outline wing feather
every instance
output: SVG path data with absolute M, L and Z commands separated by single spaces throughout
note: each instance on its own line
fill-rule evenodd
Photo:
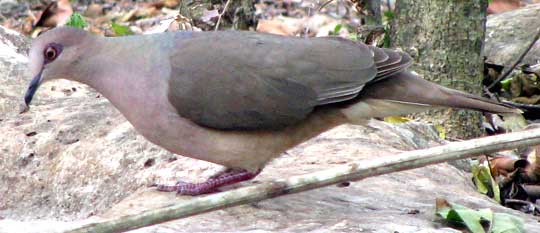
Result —
M 168 99 L 180 115 L 206 127 L 229 130 L 244 130 L 277 129 L 294 124 L 308 116 L 316 106 L 349 100 L 356 97 L 366 83 L 370 82 L 377 74 L 374 58 L 375 53 L 366 45 L 348 40 L 332 38 L 290 38 L 273 35 L 247 32 L 229 31 L 227 32 L 210 32 L 192 33 L 190 37 L 179 36 L 170 54 L 171 66 L 171 74 L 169 80 Z M 380 53 L 376 61 L 385 62 L 387 55 Z

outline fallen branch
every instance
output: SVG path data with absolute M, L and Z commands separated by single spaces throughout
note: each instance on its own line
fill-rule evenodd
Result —
M 139 228 L 225 208 L 259 201 L 279 196 L 295 193 L 350 181 L 358 180 L 369 177 L 455 160 L 467 158 L 487 153 L 524 146 L 529 146 L 540 144 L 540 128 L 519 132 L 487 137 L 459 142 L 453 142 L 446 145 L 420 150 L 404 152 L 394 156 L 389 156 L 356 162 L 323 171 L 292 177 L 288 179 L 282 179 L 220 193 L 199 197 L 174 205 L 153 210 L 146 211 L 139 214 L 125 216 L 116 219 L 84 225 L 69 232 L 120 232 Z

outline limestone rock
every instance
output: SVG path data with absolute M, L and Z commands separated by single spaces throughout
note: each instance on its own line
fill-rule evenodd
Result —
M 146 186 L 155 182 L 173 183 L 178 179 L 193 181 L 203 180 L 221 168 L 212 164 L 174 155 L 153 145 L 136 133 L 128 122 L 101 96 L 85 85 L 64 81 L 51 82 L 40 88 L 29 112 L 22 114 L 17 113 L 30 78 L 26 72 L 25 39 L 0 27 L 0 133 L 0 232 L 55 232 L 81 223 L 116 217 L 179 202 L 191 198 L 170 193 L 160 193 Z M 491 208 L 498 212 L 507 212 L 523 217 L 530 232 L 540 232 L 540 226 L 533 217 L 502 207 L 487 197 L 477 193 L 470 181 L 470 175 L 446 164 L 441 164 L 372 178 L 356 182 L 345 188 L 329 187 L 222 210 L 137 230 L 133 232 L 207 232 L 211 231 L 240 232 L 266 231 L 275 232 L 319 231 L 332 232 L 458 232 L 433 222 L 435 197 L 441 197 L 474 208 Z M 289 151 L 282 157 L 272 162 L 254 182 L 262 182 L 320 170 L 348 162 L 383 156 L 390 156 L 401 151 L 430 147 L 442 143 L 435 129 L 428 125 L 413 122 L 401 125 L 395 125 L 373 120 L 369 127 L 353 126 L 342 126 L 321 135 Z
M 540 26 L 538 19 L 540 18 L 540 4 L 532 4 L 525 7 L 515 10 L 488 16 L 486 27 L 486 41 L 484 49 L 484 54 L 487 58 L 488 63 L 506 66 L 510 66 L 519 56 L 530 42 Z M 538 41 L 524 58 L 522 64 L 534 65 L 540 63 L 540 44 Z

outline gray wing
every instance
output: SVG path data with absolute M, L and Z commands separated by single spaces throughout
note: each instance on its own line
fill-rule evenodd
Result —
M 412 59 L 409 55 L 402 52 L 396 51 L 390 49 L 384 48 L 380 48 L 373 46 L 368 47 L 373 51 L 374 55 L 375 64 L 377 69 L 377 76 L 368 83 L 372 83 L 388 78 L 405 70 L 412 64 Z
M 193 33 L 191 37 L 179 37 L 171 54 L 171 74 L 169 82 L 168 99 L 181 116 L 187 118 L 200 125 L 220 129 L 276 129 L 294 124 L 308 116 L 316 106 L 348 100 L 356 97 L 365 84 L 374 78 L 377 74 L 372 52 L 366 45 L 346 40 L 331 38 L 289 38 L 273 35 L 230 31 L 232 32 L 215 32 Z

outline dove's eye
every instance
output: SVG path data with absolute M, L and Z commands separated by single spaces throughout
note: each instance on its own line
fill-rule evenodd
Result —
M 48 63 L 54 61 L 62 51 L 62 46 L 61 46 L 58 44 L 49 44 L 44 51 L 45 64 L 46 63 Z

